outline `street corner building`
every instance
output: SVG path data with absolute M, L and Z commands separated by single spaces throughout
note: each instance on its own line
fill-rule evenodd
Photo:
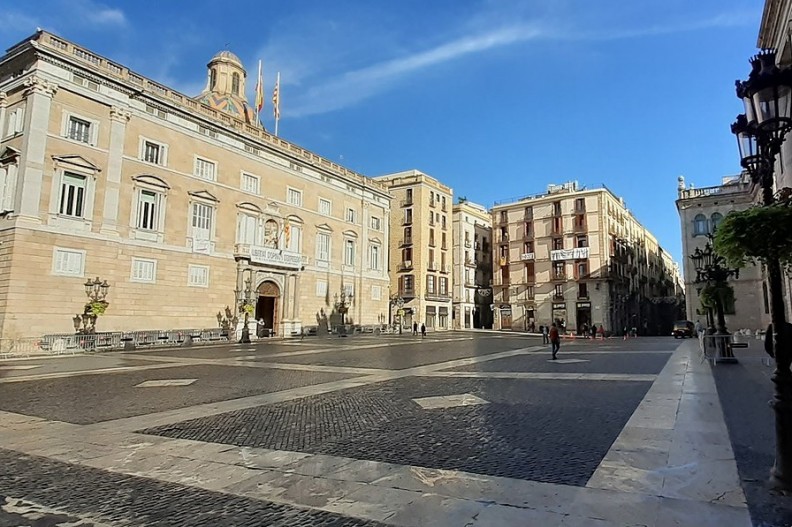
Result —
M 643 335 L 670 335 L 673 323 L 684 312 L 684 298 L 679 267 L 667 252 L 660 247 L 655 237 L 640 224 L 626 207 L 624 201 L 607 188 L 581 189 L 575 181 L 558 185 L 549 185 L 546 193 L 507 200 L 496 204 L 491 211 L 494 241 L 493 256 L 493 302 L 495 327 L 501 329 L 532 330 L 555 323 L 567 333 L 579 333 L 593 325 L 617 334 L 633 329 Z
M 236 55 L 224 50 L 209 60 L 204 91 L 194 97 L 186 96 L 51 33 L 41 31 L 8 49 L 0 61 L 0 328 L 5 339 L 74 331 L 73 314 L 82 312 L 85 303 L 84 282 L 97 276 L 109 283 L 108 308 L 97 324 L 98 331 L 119 331 L 218 327 L 220 315 L 228 305 L 234 314 L 249 300 L 251 317 L 263 322 L 269 334 L 288 336 L 339 317 L 337 295 L 346 299 L 341 318 L 348 324 L 376 324 L 388 315 L 388 236 L 391 198 L 385 186 L 263 130 L 245 96 L 246 71 Z

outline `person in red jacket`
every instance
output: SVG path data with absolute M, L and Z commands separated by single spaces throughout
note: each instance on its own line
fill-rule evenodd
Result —
M 549 339 L 551 344 L 552 358 L 554 360 L 558 359 L 556 356 L 560 348 L 560 337 L 559 332 L 555 323 L 553 323 L 550 329 L 549 334 Z

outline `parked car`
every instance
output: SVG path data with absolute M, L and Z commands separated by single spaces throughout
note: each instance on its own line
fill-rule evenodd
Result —
M 673 326 L 672 335 L 676 338 L 694 337 L 694 324 L 690 321 L 684 321 L 679 321 L 675 322 Z

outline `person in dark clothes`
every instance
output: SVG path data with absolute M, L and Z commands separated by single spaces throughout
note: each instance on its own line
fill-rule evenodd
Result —
M 549 331 L 549 339 L 551 346 L 552 360 L 557 360 L 557 354 L 560 348 L 560 335 L 555 323 L 553 323 Z
M 421 326 L 421 332 L 422 338 L 425 338 L 426 336 L 426 328 L 425 323 L 422 323 Z
M 766 331 L 764 345 L 766 353 L 771 357 L 775 358 L 774 345 L 773 324 L 769 324 Z M 785 341 L 788 347 L 792 342 L 792 323 L 787 322 L 786 324 Z
M 418 324 L 419 323 L 415 322 L 413 324 L 413 335 L 416 336 L 417 336 L 418 332 Z

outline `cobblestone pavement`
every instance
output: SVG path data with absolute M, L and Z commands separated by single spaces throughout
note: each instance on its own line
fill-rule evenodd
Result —
M 747 514 L 730 447 L 719 444 L 710 452 L 711 434 L 725 428 L 720 408 L 702 415 L 712 404 L 713 376 L 695 359 L 695 350 L 669 338 L 564 342 L 562 355 L 587 362 L 549 364 L 539 338 L 495 332 L 430 333 L 426 339 L 395 335 L 232 344 L 208 348 L 162 349 L 98 355 L 93 366 L 89 357 L 0 362 L 0 366 L 25 364 L 37 366 L 0 379 L 0 488 L 8 506 L 0 509 L 0 527 L 32 519 L 43 525 L 103 525 L 462 526 L 469 527 L 518 525 L 565 526 L 747 526 Z

